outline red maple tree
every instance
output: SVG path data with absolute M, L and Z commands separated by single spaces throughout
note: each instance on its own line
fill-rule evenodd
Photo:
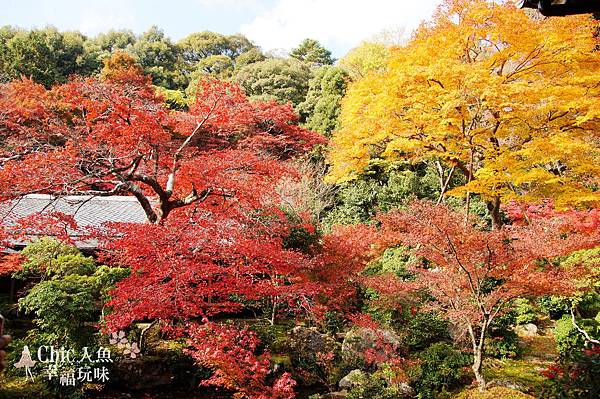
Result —
M 189 352 L 199 363 L 217 371 L 209 378 L 201 383 L 205 386 L 216 386 L 236 391 L 234 398 L 272 399 L 290 399 L 295 397 L 294 388 L 295 382 L 288 373 L 284 373 L 273 382 L 272 386 L 265 386 L 264 382 L 270 373 L 271 365 L 269 353 L 256 354 L 260 341 L 253 331 L 231 325 L 209 323 L 202 325 L 190 325 L 190 341 L 193 348 Z
M 597 246 L 600 242 L 600 230 L 580 228 L 582 216 L 595 219 L 594 226 L 599 222 L 597 211 L 552 213 L 530 218 L 527 223 L 518 223 L 491 231 L 486 229 L 475 218 L 465 222 L 464 215 L 451 211 L 447 206 L 438 206 L 424 201 L 413 203 L 407 210 L 390 213 L 381 217 L 382 224 L 380 242 L 383 248 L 396 245 L 410 246 L 422 261 L 410 269 L 417 275 L 416 281 L 378 284 L 378 288 L 389 288 L 394 295 L 399 290 L 413 291 L 424 289 L 435 298 L 433 306 L 438 309 L 450 320 L 466 329 L 471 340 L 474 357 L 472 368 L 480 389 L 486 387 L 482 371 L 486 334 L 491 324 L 507 307 L 513 298 L 557 294 L 568 295 L 576 290 L 577 277 L 583 270 L 566 270 L 557 266 L 553 259 L 570 254 L 577 250 Z M 587 226 L 592 222 L 588 220 L 583 225 Z
M 171 211 L 214 196 L 234 196 L 239 199 L 245 192 L 260 198 L 260 190 L 291 170 L 279 161 L 301 155 L 315 144 L 324 143 L 323 137 L 296 126 L 297 118 L 290 105 L 250 102 L 238 85 L 212 80 L 199 83 L 198 96 L 188 112 L 171 112 L 150 84 L 150 79 L 126 69 L 122 74 L 112 74 L 110 79 L 80 78 L 47 91 L 40 85 L 25 79 L 0 86 L 0 105 L 7 105 L 0 116 L 1 145 L 0 164 L 0 194 L 5 200 L 31 193 L 111 195 L 126 194 L 136 196 L 151 222 L 157 223 L 166 218 Z M 255 191 L 240 187 L 256 183 Z
M 267 387 L 266 355 L 249 359 L 255 337 L 249 335 L 247 352 L 226 351 L 217 340 L 198 345 L 196 338 L 207 329 L 224 338 L 246 334 L 247 330 L 224 331 L 213 318 L 260 307 L 264 317 L 273 322 L 280 312 L 318 317 L 327 306 L 345 307 L 355 288 L 350 278 L 360 270 L 367 258 L 362 255 L 369 244 L 348 227 L 314 241 L 308 248 L 298 248 L 288 240 L 292 231 L 300 229 L 314 235 L 315 226 L 284 214 L 275 186 L 282 178 L 297 179 L 300 175 L 291 160 L 304 155 L 316 144 L 326 143 L 321 136 L 297 126 L 298 118 L 291 106 L 268 102 L 251 102 L 237 84 L 210 80 L 200 82 L 195 100 L 187 112 L 169 111 L 150 84 L 150 79 L 129 68 L 115 70 L 103 78 L 78 78 L 48 90 L 27 79 L 0 85 L 0 104 L 6 106 L 0 115 L 0 199 L 7 200 L 34 193 L 105 196 L 118 195 L 136 196 L 150 223 L 143 225 L 112 224 L 91 234 L 103 242 L 102 262 L 131 268 L 132 273 L 113 290 L 105 325 L 107 330 L 126 328 L 136 321 L 159 319 L 190 339 L 192 353 L 210 349 L 223 354 L 209 364 L 220 377 L 209 380 L 252 397 L 291 397 L 293 384 L 285 375 Z M 245 377 L 227 368 L 232 364 L 249 365 Z M 251 395 L 244 386 L 246 376 L 253 380 Z M 357 227 L 355 231 L 370 234 L 372 229 Z

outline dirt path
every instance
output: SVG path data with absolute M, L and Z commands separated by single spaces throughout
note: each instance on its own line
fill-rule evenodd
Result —
M 553 333 L 554 322 L 546 318 L 538 323 L 539 330 L 537 335 L 533 336 L 519 336 L 519 345 L 522 350 L 521 356 L 516 359 L 490 359 L 487 364 L 487 374 L 488 381 L 499 380 L 506 382 L 514 383 L 515 388 L 538 397 L 544 389 L 546 382 L 546 378 L 540 373 L 544 370 L 553 362 L 557 355 L 555 340 Z

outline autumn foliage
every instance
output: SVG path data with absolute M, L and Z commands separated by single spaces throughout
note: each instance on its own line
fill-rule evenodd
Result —
M 440 160 L 448 171 L 460 173 L 465 183 L 448 194 L 456 195 L 479 194 L 488 202 L 495 226 L 500 224 L 499 203 L 516 199 L 527 202 L 553 197 L 558 208 L 598 205 L 599 150 L 598 146 L 600 53 L 595 50 L 597 39 L 594 35 L 597 23 L 587 16 L 563 18 L 533 19 L 509 5 L 483 0 L 447 0 L 441 5 L 431 21 L 423 24 L 408 44 L 393 50 L 383 72 L 374 72 L 351 85 L 342 106 L 342 129 L 333 136 L 330 180 L 335 181 L 349 180 L 378 158 L 412 162 Z
M 328 316 L 336 319 L 335 332 L 352 325 L 364 331 L 375 344 L 358 355 L 365 368 L 378 369 L 384 364 L 404 372 L 406 350 L 369 316 L 361 313 L 375 301 L 396 312 L 407 303 L 419 302 L 421 309 L 436 310 L 469 337 L 473 356 L 472 371 L 481 389 L 487 385 L 482 370 L 490 326 L 507 311 L 514 299 L 554 295 L 572 295 L 591 286 L 579 282 L 593 279 L 576 256 L 565 267 L 560 258 L 600 246 L 600 135 L 600 53 L 593 33 L 598 24 L 586 17 L 534 20 L 509 5 L 483 0 L 444 0 L 431 21 L 423 24 L 405 46 L 366 45 L 346 60 L 354 79 L 342 104 L 341 129 L 333 134 L 328 173 L 329 182 L 348 184 L 369 169 L 372 176 L 388 166 L 400 177 L 385 184 L 407 185 L 390 193 L 393 211 L 370 219 L 366 225 L 320 226 L 318 220 L 337 200 L 317 198 L 318 215 L 309 215 L 310 201 L 323 193 L 337 199 L 336 187 L 316 191 L 298 162 L 316 155 L 315 146 L 329 144 L 325 138 L 303 127 L 293 105 L 251 100 L 237 83 L 201 78 L 193 94 L 174 111 L 131 56 L 118 52 L 108 59 L 99 77 L 77 77 L 48 89 L 26 77 L 0 85 L 0 204 L 6 204 L 30 194 L 136 197 L 146 216 L 146 224 L 111 223 L 82 232 L 76 239 L 93 239 L 102 268 L 124 268 L 102 295 L 101 333 L 132 329 L 138 322 L 159 325 L 169 338 L 183 338 L 186 353 L 212 374 L 200 384 L 245 399 L 292 399 L 296 383 L 288 372 L 274 369 L 271 354 L 251 325 L 239 320 L 247 317 L 272 327 L 282 320 L 323 327 Z M 0 250 L 35 236 L 51 236 L 74 243 L 72 232 L 78 230 L 74 216 L 48 212 L 16 220 L 7 213 L 0 227 Z M 416 192 L 402 173 L 419 177 L 407 164 L 435 164 L 442 182 L 438 203 L 409 200 Z M 388 249 L 400 247 L 412 255 L 402 276 L 366 272 L 364 267 Z M 18 271 L 24 259 L 17 254 L 0 257 L 0 278 Z M 487 205 L 492 227 L 472 213 L 470 198 L 476 194 Z M 320 368 L 334 368 L 335 350 L 310 354 Z M 448 195 L 467 197 L 466 210 L 459 212 L 442 201 Z M 381 181 L 356 191 L 359 198 Z M 405 321 L 416 314 L 416 306 L 402 315 Z M 308 333 L 317 340 L 326 335 L 313 329 Z
M 506 309 L 512 299 L 519 297 L 534 297 L 544 295 L 572 295 L 577 289 L 577 279 L 588 272 L 576 265 L 569 269 L 560 268 L 552 261 L 558 257 L 568 255 L 580 249 L 592 248 L 600 244 L 600 230 L 588 226 L 597 226 L 599 214 L 595 211 L 563 213 L 551 212 L 529 219 L 527 223 L 519 223 L 494 230 L 487 230 L 476 218 L 465 221 L 464 215 L 452 211 L 445 206 L 426 202 L 415 202 L 408 209 L 381 216 L 380 221 L 382 225 L 380 243 L 383 248 L 402 244 L 414 248 L 414 254 L 423 262 L 412 265 L 411 271 L 417 275 L 416 281 L 403 282 L 387 285 L 388 289 L 415 292 L 424 289 L 435 298 L 434 307 L 442 311 L 447 318 L 467 330 L 473 347 L 474 359 L 473 370 L 480 386 L 485 386 L 481 368 L 487 330 L 492 322 Z M 386 286 L 378 285 L 384 292 Z
M 108 265 L 131 268 L 132 273 L 112 290 L 104 330 L 109 331 L 126 328 L 139 321 L 158 320 L 190 337 L 194 356 L 216 373 L 207 383 L 238 391 L 240 397 L 285 398 L 293 396 L 293 381 L 287 376 L 271 379 L 268 356 L 252 357 L 258 339 L 246 330 L 235 330 L 212 323 L 213 318 L 251 310 L 273 323 L 281 315 L 320 318 L 328 307 L 349 311 L 347 301 L 356 288 L 350 279 L 364 267 L 371 229 L 362 227 L 338 229 L 329 236 L 303 244 L 294 242 L 294 233 L 317 237 L 310 219 L 284 213 L 276 186 L 281 179 L 300 179 L 300 173 L 290 161 L 306 154 L 315 144 L 326 143 L 321 136 L 297 126 L 297 116 L 291 106 L 268 102 L 251 102 L 237 84 L 210 80 L 199 82 L 196 99 L 187 112 L 169 111 L 144 75 L 117 59 L 103 80 L 78 78 L 49 90 L 26 79 L 1 86 L 0 98 L 6 106 L 2 121 L 4 151 L 0 174 L 2 199 L 13 199 L 29 193 L 136 196 L 150 223 L 141 225 L 109 225 L 88 233 L 104 244 L 100 258 Z M 62 219 L 42 219 L 36 216 L 13 225 L 13 234 L 35 230 L 37 234 L 64 235 L 65 229 L 77 229 Z M 215 340 L 197 341 L 207 330 Z M 188 322 L 200 323 L 193 327 L 181 329 Z M 206 352 L 220 353 L 214 357 L 199 355 Z M 64 234 L 47 230 L 44 226 L 59 229 Z M 237 348 L 238 338 L 248 345 Z M 8 261 L 4 268 L 14 267 Z M 339 265 L 346 265 L 340 274 Z
M 193 348 L 190 353 L 200 364 L 217 370 L 209 379 L 202 382 L 203 386 L 214 386 L 236 391 L 235 398 L 276 399 L 290 399 L 295 397 L 294 388 L 295 382 L 288 373 L 285 373 L 269 386 L 265 386 L 264 382 L 270 373 L 271 364 L 269 353 L 256 354 L 260 341 L 252 331 L 231 325 L 222 325 L 209 323 L 201 326 L 197 325 L 190 326 L 190 341 Z
M 2 88 L 0 99 L 7 106 L 2 119 L 4 149 L 9 151 L 4 159 L 1 172 L 3 198 L 12 198 L 28 193 L 39 192 L 61 194 L 71 193 L 100 195 L 127 194 L 136 196 L 142 204 L 151 222 L 161 221 L 174 209 L 214 196 L 232 195 L 242 185 L 256 184 L 257 188 L 264 187 L 265 170 L 275 177 L 283 173 L 285 166 L 276 164 L 275 159 L 286 159 L 300 155 L 314 144 L 323 143 L 322 138 L 295 125 L 296 117 L 290 106 L 271 103 L 251 103 L 237 85 L 216 81 L 203 81 L 198 88 L 201 94 L 187 112 L 169 112 L 146 78 L 128 71 L 103 81 L 93 78 L 79 78 L 49 91 L 29 80 L 5 84 Z M 157 201 L 151 202 L 149 196 L 157 197 Z

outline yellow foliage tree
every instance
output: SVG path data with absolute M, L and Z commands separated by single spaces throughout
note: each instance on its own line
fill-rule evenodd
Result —
M 598 205 L 600 196 L 597 190 L 600 178 L 600 52 L 594 51 L 597 41 L 593 34 L 597 23 L 587 16 L 534 20 L 511 5 L 482 0 L 446 0 L 438 9 L 431 22 L 422 25 L 406 46 L 393 49 L 385 70 L 373 72 L 351 85 L 342 106 L 341 130 L 334 135 L 330 157 L 331 169 L 329 180 L 338 182 L 351 179 L 359 173 L 375 158 L 409 161 L 436 160 L 465 174 L 466 184 L 448 193 L 456 195 L 480 194 L 488 204 L 495 228 L 500 224 L 499 207 L 502 201 L 517 199 L 529 201 L 552 197 L 557 207 Z

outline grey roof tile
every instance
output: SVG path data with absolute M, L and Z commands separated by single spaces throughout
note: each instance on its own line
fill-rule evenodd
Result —
M 127 196 L 96 197 L 92 196 L 71 196 L 55 197 L 44 194 L 31 194 L 18 199 L 0 203 L 0 223 L 10 226 L 19 219 L 41 213 L 59 212 L 73 217 L 80 228 L 93 227 L 99 227 L 105 223 L 111 222 L 134 223 L 147 223 L 147 217 L 141 206 L 135 197 Z M 73 237 L 79 236 L 78 232 L 74 231 L 69 234 Z

